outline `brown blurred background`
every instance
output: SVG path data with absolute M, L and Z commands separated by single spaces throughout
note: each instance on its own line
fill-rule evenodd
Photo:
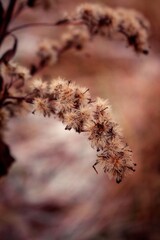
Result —
M 151 48 L 149 56 L 141 56 L 134 53 L 132 49 L 126 47 L 125 42 L 109 41 L 98 38 L 87 44 L 83 50 L 79 52 L 72 50 L 65 53 L 56 64 L 44 70 L 41 74 L 46 78 L 50 76 L 56 77 L 60 76 L 68 80 L 74 81 L 82 86 L 89 87 L 92 95 L 109 99 L 117 122 L 122 126 L 124 134 L 134 153 L 134 158 L 137 163 L 137 169 L 136 173 L 128 177 L 119 185 L 109 179 L 100 168 L 97 176 L 92 168 L 97 154 L 91 148 L 85 137 L 71 131 L 64 131 L 64 126 L 52 118 L 48 119 L 30 114 L 10 121 L 5 136 L 6 141 L 10 146 L 13 155 L 17 160 L 11 169 L 9 175 L 0 181 L 0 240 L 112 240 L 160 240 L 159 232 L 160 206 L 160 160 L 160 46 L 159 42 L 160 38 L 160 17 L 159 13 L 160 1 L 138 0 L 93 0 L 88 3 L 102 3 L 114 7 L 124 7 L 138 9 L 148 18 L 151 24 L 151 33 L 150 42 Z M 58 39 L 65 30 L 65 26 L 58 28 L 32 28 L 23 30 L 16 33 L 19 40 L 19 50 L 16 56 L 15 61 L 27 66 L 36 59 L 37 44 L 46 37 Z M 45 10 L 40 7 L 36 10 L 29 9 L 23 12 L 13 24 L 14 26 L 27 22 L 52 21 L 59 18 L 72 11 L 80 4 L 87 1 L 53 0 L 52 8 Z

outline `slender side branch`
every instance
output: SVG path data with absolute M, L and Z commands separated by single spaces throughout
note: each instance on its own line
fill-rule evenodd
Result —
M 8 34 L 13 33 L 13 32 L 28 28 L 33 27 L 42 27 L 40 26 L 49 27 L 53 27 L 67 24 L 78 25 L 83 24 L 83 21 L 79 21 L 75 20 L 74 22 L 74 20 L 70 20 L 66 18 L 67 19 L 64 19 L 57 21 L 53 23 L 46 23 L 48 22 L 40 23 L 30 23 L 21 25 L 13 28 L 6 33 Z

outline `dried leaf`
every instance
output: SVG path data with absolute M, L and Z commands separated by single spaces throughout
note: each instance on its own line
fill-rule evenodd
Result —
M 33 7 L 36 5 L 36 1 L 38 0 L 28 0 L 27 2 L 27 6 L 32 8 Z
M 3 87 L 3 78 L 0 74 L 0 93 L 2 91 Z
M 61 25 L 69 22 L 69 19 L 67 18 L 60 20 L 56 22 L 56 25 Z
M 8 171 L 15 160 L 11 155 L 10 152 L 9 146 L 1 140 L 0 141 L 0 177 L 7 175 Z
M 0 60 L 0 64 L 2 62 L 6 64 L 14 57 L 17 49 L 18 40 L 17 39 L 15 36 L 11 36 L 14 37 L 14 43 L 12 48 L 6 51 L 3 55 Z
M 4 16 L 4 10 L 1 0 L 0 2 L 0 27 L 2 25 Z

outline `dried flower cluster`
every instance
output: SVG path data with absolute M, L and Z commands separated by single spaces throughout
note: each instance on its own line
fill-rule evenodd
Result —
M 108 101 L 98 98 L 93 102 L 88 89 L 80 87 L 72 83 L 59 78 L 48 83 L 44 82 L 39 79 L 34 81 L 32 86 L 32 90 L 26 100 L 29 103 L 33 104 L 33 114 L 38 112 L 46 116 L 50 117 L 52 114 L 66 125 L 65 129 L 68 130 L 74 129 L 77 133 L 85 133 L 90 141 L 92 147 L 98 151 L 96 163 L 93 166 L 97 173 L 95 166 L 100 163 L 103 167 L 104 170 L 110 178 L 115 178 L 117 183 L 120 183 L 125 175 L 135 170 L 135 165 L 132 161 L 132 157 L 131 150 L 125 142 L 117 123 L 114 122 Z
M 113 9 L 109 7 L 102 6 L 95 4 L 84 4 L 78 7 L 74 18 L 83 22 L 87 27 L 92 37 L 93 36 L 98 34 L 104 36 L 113 35 L 117 33 L 121 33 L 126 39 L 129 45 L 133 47 L 136 52 L 141 53 L 148 54 L 148 40 L 149 24 L 147 20 L 138 12 L 133 10 L 125 9 L 121 8 Z
M 38 65 L 32 64 L 31 67 L 31 71 L 30 71 L 32 75 L 36 73 L 44 67 L 46 66 L 53 65 L 57 62 L 63 53 L 71 49 L 81 50 L 89 39 L 90 38 L 89 34 L 84 27 L 85 26 L 79 26 L 78 28 L 74 26 L 68 26 L 68 31 L 62 34 L 58 41 L 50 39 L 45 39 L 41 42 L 40 43 L 38 48 L 37 55 L 39 59 L 39 61 Z
M 128 46 L 132 46 L 134 50 L 138 53 L 148 54 L 149 50 L 148 42 L 149 30 L 150 26 L 149 23 L 142 14 L 134 10 L 119 8 L 115 9 L 108 7 L 95 4 L 83 4 L 76 9 L 72 16 L 67 21 L 71 24 L 67 32 L 63 33 L 61 37 L 58 40 L 46 39 L 40 43 L 39 48 L 37 54 L 39 61 L 38 65 L 32 64 L 31 69 L 31 74 L 35 74 L 39 70 L 47 65 L 54 64 L 58 61 L 59 57 L 67 50 L 72 49 L 80 50 L 84 47 L 85 43 L 89 41 L 97 35 L 101 36 L 104 38 L 120 38 L 122 35 L 126 40 Z
M 27 96 L 26 95 L 25 84 L 31 77 L 28 69 L 19 65 L 15 63 L 11 62 L 12 63 L 4 64 L 2 63 L 0 66 L 0 136 L 2 137 L 7 122 L 10 117 L 16 116 L 20 114 L 26 110 L 28 110 L 28 105 L 23 101 L 24 99 L 23 95 Z

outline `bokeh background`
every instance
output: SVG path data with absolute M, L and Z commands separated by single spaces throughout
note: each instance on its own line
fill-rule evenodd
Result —
M 140 0 L 88 0 L 89 3 L 105 4 L 114 7 L 124 7 L 138 9 L 151 21 L 150 52 L 148 56 L 138 55 L 123 42 L 104 40 L 98 37 L 91 42 L 87 43 L 82 51 L 71 50 L 64 53 L 56 64 L 45 69 L 41 74 L 46 78 L 60 76 L 68 80 L 74 81 L 80 85 L 88 87 L 93 97 L 98 96 L 109 99 L 116 119 L 123 129 L 124 134 L 134 153 L 134 158 L 137 163 L 137 171 L 118 185 L 113 181 L 108 179 L 107 175 L 100 168 L 97 176 L 92 167 L 97 154 L 91 148 L 85 136 L 77 134 L 73 131 L 65 131 L 63 124 L 52 118 L 44 118 L 38 115 L 28 114 L 11 120 L 5 133 L 5 140 L 10 146 L 13 155 L 17 160 L 10 170 L 9 175 L 0 181 L 0 240 L 113 240 L 160 240 L 160 234 L 160 174 L 160 66 L 160 17 L 159 13 L 160 1 Z M 32 28 L 23 30 L 16 33 L 19 40 L 19 47 L 15 61 L 27 66 L 36 61 L 36 54 L 38 43 L 45 38 L 50 38 L 58 40 L 62 33 L 66 31 L 66 26 L 56 28 Z M 13 22 L 13 26 L 28 22 L 53 21 L 62 17 L 68 12 L 74 11 L 75 7 L 87 1 L 71 0 L 52 0 L 53 5 L 45 10 L 41 7 L 26 10 Z M 9 38 L 6 44 L 10 44 Z

